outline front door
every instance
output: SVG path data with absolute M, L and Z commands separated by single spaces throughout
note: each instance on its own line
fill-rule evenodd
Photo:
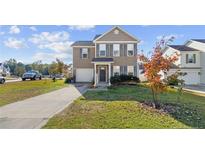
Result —
M 100 82 L 106 82 L 106 69 L 103 67 L 101 67 L 100 70 Z

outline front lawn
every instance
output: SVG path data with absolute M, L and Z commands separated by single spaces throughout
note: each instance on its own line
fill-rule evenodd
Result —
M 190 93 L 184 92 L 180 102 L 177 102 L 177 94 L 175 90 L 171 89 L 165 93 L 160 95 L 161 105 L 166 107 L 169 112 L 165 113 L 161 111 L 153 109 L 138 102 L 151 101 L 152 99 L 151 90 L 143 85 L 139 85 L 137 86 L 122 86 L 114 88 L 111 88 L 107 91 L 89 91 L 82 97 L 78 99 L 70 106 L 62 112 L 51 119 L 50 119 L 45 128 L 205 128 L 205 96 L 198 96 Z
M 29 81 L 19 82 L 13 82 L 0 85 L 0 106 L 1 106 L 18 101 L 35 96 L 49 92 L 55 90 L 59 89 L 66 86 L 66 84 L 64 84 L 64 80 L 58 80 L 55 82 L 51 81 L 53 80 L 48 79 L 48 80 Z

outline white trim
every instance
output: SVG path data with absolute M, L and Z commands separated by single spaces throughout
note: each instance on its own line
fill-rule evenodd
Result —
M 204 44 L 205 44 L 205 43 L 194 40 L 188 40 L 190 41 L 199 43 Z M 188 41 L 187 40 L 187 42 L 188 42 Z
M 95 48 L 95 46 L 72 46 L 70 47 L 82 48 Z
M 97 41 L 94 43 L 117 43 L 115 44 L 124 43 L 138 43 L 138 41 Z
M 138 42 L 139 44 L 140 40 L 130 34 L 118 26 L 114 26 L 112 29 L 106 32 L 94 40 L 93 41 L 93 42 L 97 42 L 96 41 L 104 36 L 116 28 L 118 28 L 122 31 L 124 32 L 131 37 L 136 40 L 137 44 Z

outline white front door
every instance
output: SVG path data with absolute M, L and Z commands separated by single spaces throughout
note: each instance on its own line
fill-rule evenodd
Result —
M 76 82 L 92 82 L 93 80 L 93 69 L 85 68 L 78 68 L 80 69 L 76 69 Z

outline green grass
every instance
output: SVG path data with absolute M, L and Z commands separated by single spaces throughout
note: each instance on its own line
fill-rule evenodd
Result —
M 156 111 L 156 110 L 144 107 L 138 103 L 131 101 L 90 101 L 79 99 L 61 113 L 51 119 L 44 128 L 189 128 L 185 125 L 175 120 L 170 116 Z
M 66 86 L 66 84 L 64 84 L 64 80 L 58 80 L 55 82 L 49 79 L 49 80 L 28 81 L 20 82 L 16 82 L 8 83 L 1 85 L 0 86 L 0 106 L 1 106 L 18 101 L 35 96 L 49 92 L 55 90 L 59 89 Z
M 205 128 L 205 96 L 199 96 L 186 92 L 184 92 L 179 103 L 177 100 L 177 94 L 175 90 L 171 89 L 167 92 L 160 95 L 160 102 L 161 106 L 165 106 L 169 109 L 169 113 L 165 113 L 151 108 L 143 105 L 138 102 L 152 101 L 152 97 L 150 89 L 142 85 L 136 86 L 123 86 L 111 88 L 107 91 L 89 91 L 84 94 L 84 96 L 78 99 L 70 106 L 62 112 L 57 115 L 51 119 L 49 121 L 44 128 Z

